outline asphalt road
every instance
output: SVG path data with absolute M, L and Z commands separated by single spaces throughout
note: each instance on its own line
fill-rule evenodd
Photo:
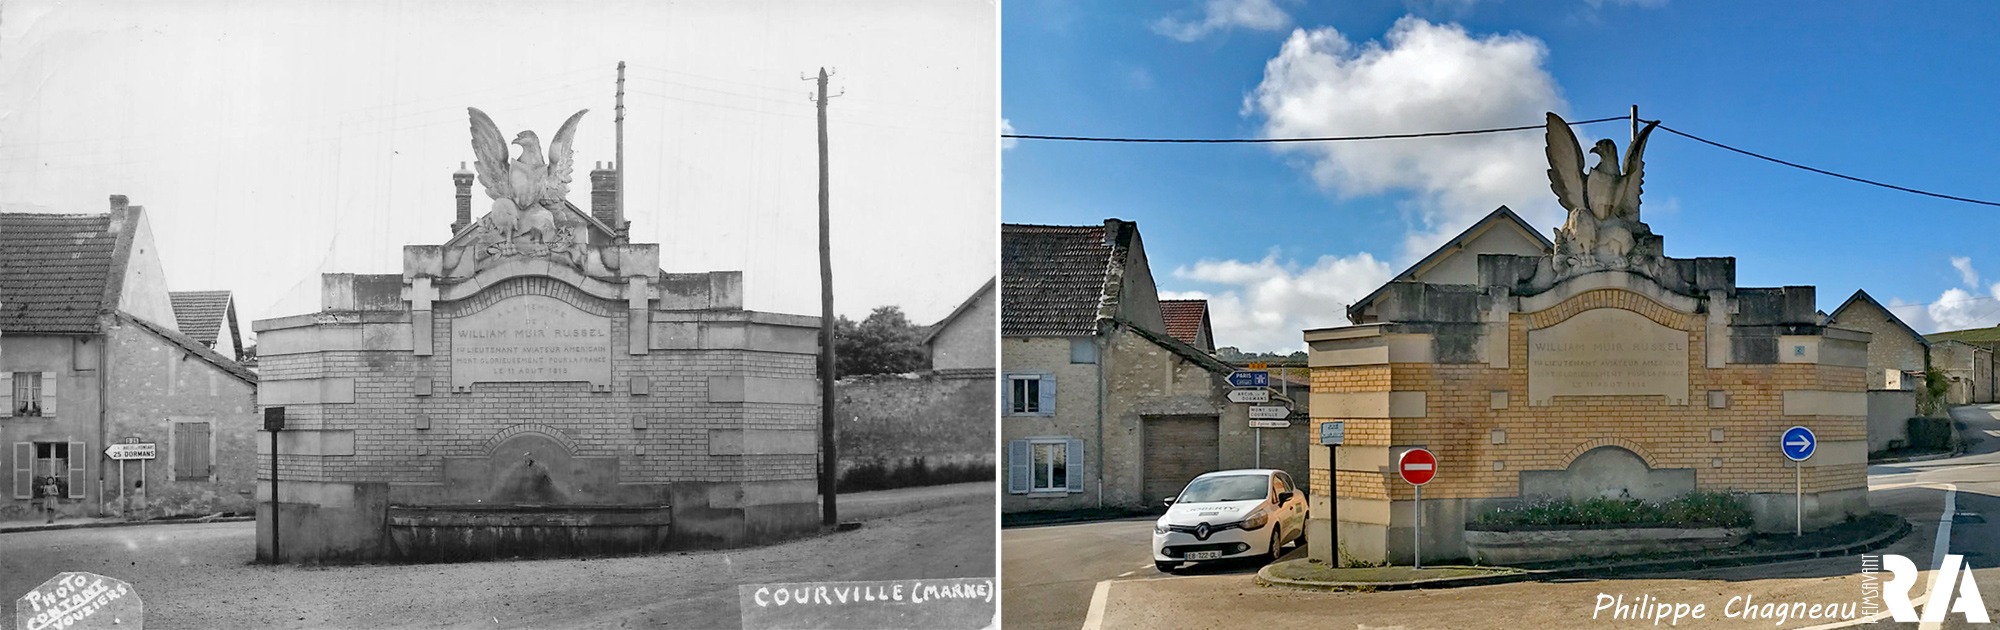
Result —
M 1601 596 L 1705 605 L 1706 616 L 1657 627 L 1741 628 L 1804 628 L 1828 624 L 1829 620 L 1785 620 L 1727 616 L 1733 598 L 1747 598 L 1754 603 L 1839 603 L 1860 601 L 1864 592 L 1861 558 L 1853 556 L 1744 567 L 1548 583 L 1523 583 L 1444 590 L 1367 593 L 1328 593 L 1254 586 L 1254 564 L 1180 575 L 1162 575 L 1152 569 L 1148 552 L 1150 520 L 1134 520 L 1004 530 L 1003 619 L 1007 628 L 1082 628 L 1096 599 L 1102 628 L 1314 627 L 1383 630 L 1395 628 L 1564 628 L 1653 626 L 1650 620 L 1615 619 L 1595 608 Z M 1870 467 L 1871 503 L 1876 510 L 1902 515 L 1913 524 L 1912 534 L 1879 552 L 1905 555 L 1926 571 L 1910 596 L 1922 607 L 1943 522 L 1950 522 L 1947 552 L 1966 556 L 1996 621 L 2000 616 L 2000 526 L 1986 520 L 2000 514 L 2000 405 L 1956 411 L 1975 441 L 1964 456 L 1919 463 Z M 1869 628 L 1918 627 L 1884 621 Z M 1947 499 L 1955 506 L 1955 515 L 1945 516 Z M 1947 622 L 1942 628 L 1962 628 L 1962 622 Z
M 935 508 L 867 522 L 862 529 L 761 548 L 586 560 L 548 560 L 310 568 L 253 565 L 254 522 L 77 529 L 0 534 L 0 629 L 13 626 L 15 598 L 61 571 L 89 571 L 129 581 L 144 600 L 148 629 L 209 628 L 592 628 L 615 627 L 739 628 L 738 585 L 770 583 L 994 577 L 994 516 L 989 502 Z

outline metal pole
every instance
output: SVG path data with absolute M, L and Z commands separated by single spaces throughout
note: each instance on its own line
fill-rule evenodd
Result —
M 1338 532 L 1338 509 L 1337 478 L 1338 472 L 1337 459 L 1338 445 L 1328 445 L 1329 451 L 1329 486 L 1328 490 L 1332 515 L 1330 530 L 1330 538 L 1333 549 L 1331 551 L 1331 565 L 1338 568 L 1341 560 Z
M 838 524 L 836 501 L 837 450 L 834 411 L 835 348 L 833 330 L 834 320 L 830 257 L 829 177 L 828 170 L 827 97 L 828 72 L 822 67 L 817 78 L 818 97 L 816 101 L 818 130 L 819 168 L 819 242 L 822 308 L 820 339 L 822 348 L 820 365 L 823 457 L 820 483 L 823 500 L 823 524 L 830 527 Z
M 1415 527 L 1413 527 L 1413 567 L 1421 570 L 1421 484 L 1415 487 L 1414 515 Z
M 1261 441 L 1262 427 L 1254 428 L 1254 447 L 1253 468 L 1261 468 Z
M 127 494 L 127 488 L 125 478 L 125 459 L 118 460 L 119 466 L 119 478 L 120 518 L 128 518 L 129 498 Z
M 270 466 L 272 491 L 270 500 L 272 545 L 271 561 L 273 565 L 281 563 L 278 488 L 278 432 L 274 430 L 269 431 L 271 437 L 271 457 Z
M 1802 536 L 1802 466 L 1803 462 L 1795 462 L 1795 536 Z

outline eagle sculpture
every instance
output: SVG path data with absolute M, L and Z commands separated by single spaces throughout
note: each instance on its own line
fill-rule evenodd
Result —
M 1566 122 L 1554 113 L 1548 113 L 1546 138 L 1551 188 L 1568 214 L 1568 219 L 1558 233 L 1558 246 L 1561 254 L 1578 255 L 1594 254 L 1605 261 L 1623 260 L 1634 248 L 1635 232 L 1649 233 L 1638 218 L 1643 175 L 1643 153 L 1648 137 L 1658 122 L 1650 122 L 1636 135 L 1624 158 L 1624 169 L 1620 170 L 1616 145 L 1609 139 L 1599 140 L 1590 151 L 1598 157 L 1596 165 L 1586 170 L 1580 144 Z
M 573 168 L 572 147 L 576 127 L 587 109 L 576 112 L 559 128 L 549 145 L 545 159 L 538 135 L 531 131 L 521 131 L 510 143 L 490 117 L 479 109 L 468 107 L 471 125 L 471 144 L 477 158 L 476 167 L 479 181 L 494 200 L 492 212 L 482 221 L 499 233 L 501 243 L 510 244 L 520 235 L 532 235 L 537 242 L 550 243 L 556 240 L 556 228 L 552 209 L 565 199 Z M 519 145 L 521 152 L 510 159 L 508 144 Z

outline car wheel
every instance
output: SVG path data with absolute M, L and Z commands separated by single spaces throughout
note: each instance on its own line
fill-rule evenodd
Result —
M 1265 562 L 1267 564 L 1276 562 L 1281 556 L 1282 545 L 1283 539 L 1282 539 L 1278 528 L 1274 528 Z
M 1177 562 L 1167 562 L 1155 561 L 1156 570 L 1163 573 L 1171 573 L 1181 564 Z

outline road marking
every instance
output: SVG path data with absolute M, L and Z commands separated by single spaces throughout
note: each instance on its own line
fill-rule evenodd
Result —
M 1129 571 L 1121 574 L 1116 577 L 1128 577 L 1137 573 L 1137 569 L 1132 571 Z
M 1081 630 L 1101 630 L 1107 601 L 1108 589 L 1112 581 L 1107 580 L 1096 583 L 1090 605 L 1083 625 Z
M 1944 509 L 1939 518 L 1939 530 L 1934 542 L 1932 567 L 1942 567 L 1943 556 L 1948 552 L 1952 516 L 1956 511 L 1955 502 L 1956 484 L 1935 484 L 1913 483 L 1881 487 L 1883 489 L 1923 485 L 1936 487 L 1940 486 L 1946 491 Z M 1869 616 L 1856 619 L 1802 628 L 1797 630 L 1832 630 L 1870 624 L 1887 619 L 1891 616 L 1890 612 L 1884 611 Z M 1938 622 L 1919 624 L 1919 630 L 1928 630 L 1942 627 Z M 1929 600 L 1928 587 L 1926 593 L 1910 597 L 1912 602 Z M 1931 582 L 1933 586 L 1938 577 L 1934 569 Z

